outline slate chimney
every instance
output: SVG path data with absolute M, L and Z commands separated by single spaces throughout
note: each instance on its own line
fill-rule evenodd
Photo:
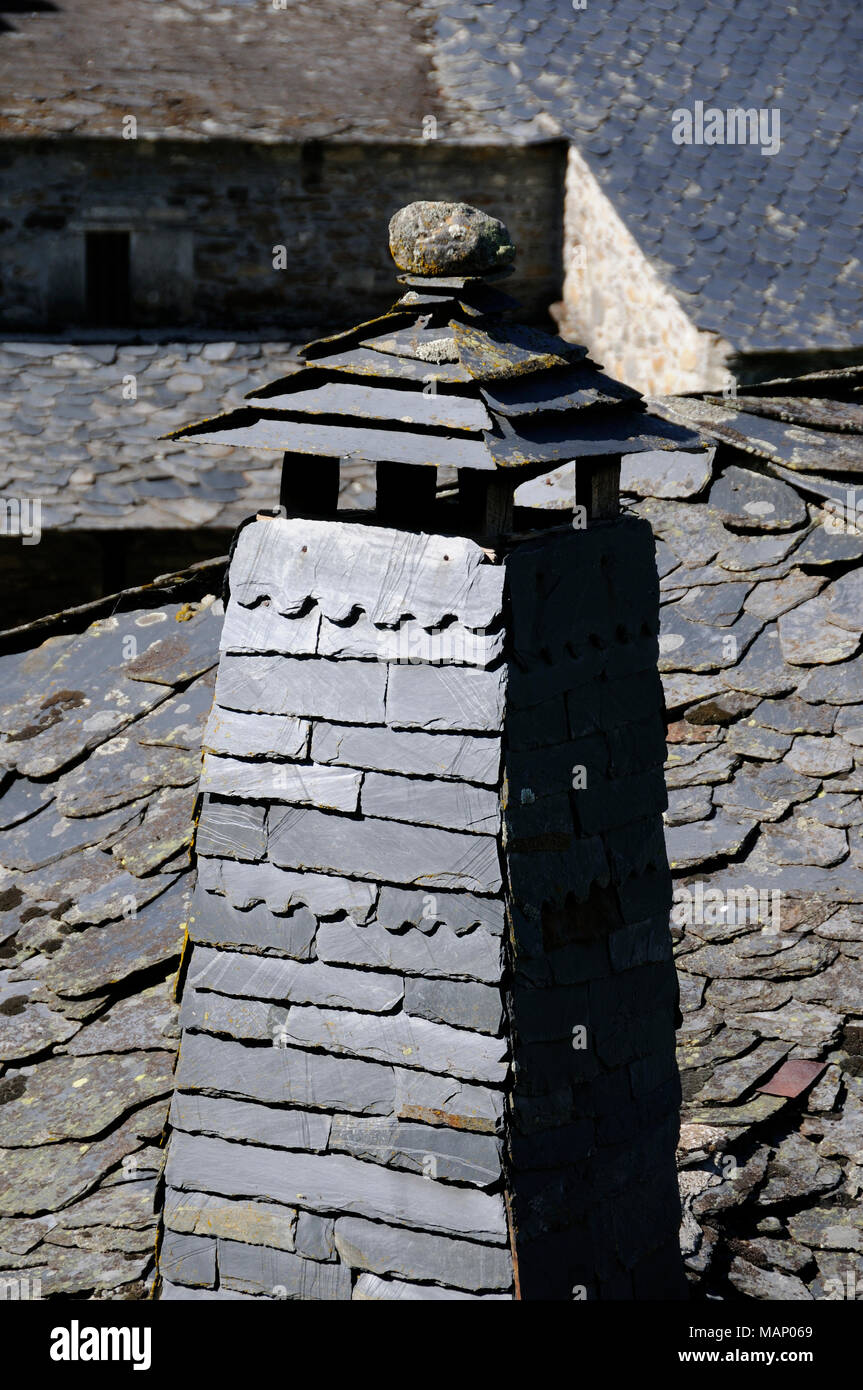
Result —
M 649 525 L 618 510 L 620 455 L 643 449 L 699 448 L 698 438 L 647 413 L 638 394 L 604 376 L 579 347 L 509 320 L 513 304 L 503 288 L 515 252 L 503 223 L 466 204 L 415 203 L 394 216 L 390 240 L 403 292 L 387 315 L 303 348 L 303 369 L 250 396 L 244 409 L 178 432 L 186 438 L 277 449 L 284 454 L 280 515 L 252 517 L 235 540 L 215 702 L 206 736 L 196 845 L 199 885 L 190 925 L 160 1260 L 163 1298 L 598 1300 L 684 1297 L 674 1156 L 680 1093 L 674 1058 L 676 984 L 668 926 L 671 887 L 663 840 L 664 699 L 657 671 L 658 585 Z M 520 506 L 519 485 L 575 458 L 575 485 L 569 513 Z M 376 466 L 375 512 L 339 510 L 340 468 L 357 457 Z

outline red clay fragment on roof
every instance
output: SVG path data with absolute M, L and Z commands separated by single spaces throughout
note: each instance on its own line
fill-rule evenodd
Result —
M 761 1093 L 792 1098 L 797 1097 L 815 1081 L 826 1068 L 827 1063 L 807 1060 L 792 1060 L 782 1064 L 768 1081 L 756 1089 Z

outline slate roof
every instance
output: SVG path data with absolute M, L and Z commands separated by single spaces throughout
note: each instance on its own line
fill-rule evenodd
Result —
M 858 57 L 863 39 L 863 15 L 853 0 L 829 0 L 797 11 L 758 0 L 592 0 L 579 12 L 554 0 L 506 0 L 506 4 L 428 0 L 438 14 L 435 65 L 444 95 L 462 102 L 461 131 L 478 115 L 519 139 L 556 131 L 574 142 L 630 233 L 700 328 L 720 333 L 739 351 L 861 346 L 863 271 L 858 255 L 863 203 L 857 171 L 863 147 L 860 107 L 863 85 Z M 752 145 L 674 145 L 671 138 L 672 112 L 701 100 L 706 107 L 780 109 L 781 148 L 769 157 Z
M 223 561 L 104 602 L 6 637 L 0 659 L 0 828 L 0 1273 L 41 1282 L 41 1297 L 141 1298 L 146 1294 L 154 1261 L 156 1185 L 162 1162 L 160 1143 L 172 1087 L 177 1035 L 173 988 L 194 877 L 190 855 L 203 723 L 212 699 L 222 609 L 219 594 Z
M 831 1296 L 826 1281 L 852 1268 L 860 1277 L 860 1159 L 863 1152 L 863 981 L 860 962 L 863 949 L 863 531 L 837 530 L 824 502 L 853 493 L 859 466 L 861 369 L 762 384 L 735 399 L 674 398 L 652 404 L 714 436 L 716 458 L 696 469 L 672 455 L 640 455 L 624 461 L 622 483 L 631 510 L 650 520 L 656 535 L 662 599 L 659 659 L 668 710 L 666 843 L 678 893 L 674 930 L 683 1014 L 678 1056 L 684 1091 L 680 1160 L 685 1213 L 682 1240 L 691 1279 L 715 1295 L 773 1299 Z M 713 921 L 686 921 L 685 887 L 692 893 L 752 889 L 764 895 L 750 916 L 727 895 Z M 571 499 L 571 480 L 558 483 L 562 504 Z M 552 496 L 556 486 L 534 481 L 527 487 Z M 809 1063 L 809 1072 L 788 1075 L 783 1067 Z M 779 932 L 770 929 L 778 889 Z M 730 1157 L 741 1171 L 726 1177 Z
M 641 450 L 697 450 L 703 448 L 697 431 L 647 411 L 640 393 L 604 375 L 580 346 L 504 318 L 518 303 L 501 291 L 494 277 L 424 277 L 400 275 L 405 290 L 387 314 L 297 349 L 302 370 L 249 394 L 247 407 L 173 432 L 171 439 L 276 450 L 301 455 L 346 458 L 488 472 L 518 469 L 532 474 L 563 458 L 613 455 Z

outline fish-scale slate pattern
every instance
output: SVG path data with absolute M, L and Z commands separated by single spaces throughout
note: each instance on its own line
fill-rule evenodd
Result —
M 515 467 L 541 471 L 544 465 L 573 457 L 590 458 L 646 450 L 697 450 L 703 446 L 696 429 L 648 412 L 640 393 L 604 375 L 580 346 L 505 318 L 518 303 L 499 288 L 506 270 L 483 277 L 399 275 L 404 291 L 388 314 L 298 349 L 303 367 L 292 375 L 250 392 L 247 407 L 172 432 L 170 439 L 391 464 L 432 465 L 440 469 L 490 471 Z
M 173 984 L 191 898 L 191 842 L 203 727 L 211 702 L 222 615 L 220 602 L 199 588 L 196 595 L 157 606 L 164 594 L 141 592 L 136 605 L 78 630 L 59 630 L 38 646 L 0 656 L 0 1044 L 0 1271 L 5 1279 L 26 1281 L 31 1297 L 142 1298 L 152 1280 L 156 1231 L 155 1196 L 163 1155 L 160 1144 L 172 1088 L 177 1034 Z
M 673 456 L 643 455 L 623 460 L 622 481 L 633 509 L 653 525 L 661 584 L 660 663 L 668 713 L 666 841 L 676 885 L 673 920 L 683 1019 L 677 1042 L 684 1101 L 679 1163 L 684 1212 L 682 1243 L 690 1276 L 699 1291 L 761 1299 L 840 1298 L 861 1287 L 860 1205 L 863 1152 L 863 983 L 863 880 L 859 834 L 863 816 L 863 541 L 855 460 L 861 435 L 859 368 L 764 384 L 732 399 L 667 399 L 661 407 L 714 436 L 718 454 L 702 473 L 675 466 Z M 557 482 L 562 503 L 571 496 L 571 481 Z M 549 497 L 556 488 L 530 483 Z
M 513 1273 L 502 1187 L 501 1127 L 509 1056 L 501 1000 L 503 914 L 499 793 L 504 677 L 496 631 L 502 611 L 503 573 L 474 542 L 338 523 L 275 519 L 253 521 L 241 530 L 234 553 L 215 702 L 204 740 L 203 805 L 196 837 L 198 889 L 190 920 L 191 952 L 185 977 L 160 1264 L 163 1298 L 375 1299 L 512 1297 Z M 448 621 L 461 633 L 457 660 L 431 651 L 428 631 Z
M 637 243 L 701 328 L 719 333 L 740 351 L 859 345 L 863 274 L 856 260 L 863 210 L 857 173 L 863 141 L 859 118 L 861 13 L 852 0 L 791 12 L 749 0 L 618 0 L 573 8 L 556 0 L 507 0 L 506 5 L 427 0 L 437 17 L 434 65 L 445 100 L 461 102 L 462 113 L 451 134 L 467 135 L 476 119 L 495 124 L 513 139 L 540 139 L 556 133 L 572 140 Z M 751 108 L 779 114 L 781 139 L 777 152 L 765 156 L 757 144 L 672 143 L 672 117 L 677 108 L 693 111 L 696 100 L 708 108 Z

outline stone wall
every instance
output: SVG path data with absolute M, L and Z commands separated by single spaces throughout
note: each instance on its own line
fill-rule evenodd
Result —
M 557 143 L 508 148 L 452 145 L 433 140 L 418 144 L 304 143 L 93 141 L 60 139 L 55 142 L 5 141 L 0 151 L 6 193 L 0 226 L 0 269 L 5 307 L 1 324 L 14 331 L 51 328 L 86 321 L 85 236 L 88 231 L 129 230 L 133 326 L 261 327 L 343 323 L 347 314 L 358 319 L 385 309 L 395 296 L 394 270 L 387 249 L 386 225 L 393 211 L 415 199 L 463 200 L 482 207 L 506 221 L 520 250 L 519 269 L 510 284 L 531 314 L 541 314 L 560 293 L 565 147 Z M 285 269 L 274 269 L 274 247 L 285 247 Z
M 727 379 L 726 360 L 732 348 L 719 335 L 700 330 L 648 260 L 575 146 L 570 146 L 567 160 L 564 241 L 565 280 L 562 304 L 555 307 L 563 336 L 585 344 L 610 375 L 650 395 L 721 389 Z

